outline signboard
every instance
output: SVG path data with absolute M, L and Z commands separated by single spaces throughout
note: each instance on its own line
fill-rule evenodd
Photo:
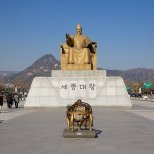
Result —
M 152 83 L 150 82 L 145 82 L 143 86 L 143 88 L 152 88 Z
M 68 81 L 64 80 L 60 82 L 60 94 L 61 98 L 66 99 L 70 98 L 73 99 L 77 99 L 75 98 L 80 97 L 82 99 L 91 98 L 95 98 L 96 96 L 96 80 L 88 80 L 90 81 L 83 80 L 77 80 L 79 81 L 74 80 Z

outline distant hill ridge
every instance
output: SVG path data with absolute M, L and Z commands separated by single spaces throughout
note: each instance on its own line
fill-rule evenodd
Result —
M 153 81 L 154 83 L 154 69 L 140 68 L 132 68 L 134 69 L 124 70 L 107 70 L 107 73 L 110 77 L 110 75 L 113 76 L 119 76 L 123 77 L 126 82 L 126 80 L 131 82 L 133 82 L 131 81 L 144 82 Z
M 24 70 L 14 75 L 15 76 L 5 78 L 6 82 L 8 80 L 11 82 L 15 83 L 20 82 L 27 83 L 31 83 L 33 78 L 37 76 L 51 76 L 51 70 L 59 70 L 60 68 L 60 62 L 57 60 L 55 58 L 52 54 L 47 54 L 43 56 L 37 60 L 30 66 Z
M 51 70 L 59 70 L 60 68 L 60 61 L 55 58 L 52 54 L 46 54 L 37 60 L 30 66 L 24 70 L 13 75 L 8 77 L 5 77 L 5 82 L 10 81 L 8 82 L 17 83 L 26 83 L 30 85 L 32 81 L 33 78 L 37 76 L 47 76 L 47 77 L 51 76 Z M 110 76 L 122 76 L 125 81 L 137 81 L 141 82 L 145 81 L 149 81 L 149 79 L 152 81 L 154 81 L 154 69 L 138 68 L 133 68 L 135 69 L 123 70 L 107 70 L 107 75 Z M 99 68 L 97 69 L 101 69 L 103 68 Z

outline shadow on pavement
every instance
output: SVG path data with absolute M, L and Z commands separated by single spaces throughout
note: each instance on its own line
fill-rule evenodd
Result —
M 104 131 L 101 130 L 94 129 L 96 133 L 96 138 L 100 137 L 98 136 Z
M 0 120 L 0 123 L 3 123 L 4 120 Z

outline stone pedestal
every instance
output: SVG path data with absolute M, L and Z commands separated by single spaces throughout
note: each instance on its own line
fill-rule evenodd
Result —
M 71 70 L 63 70 L 57 71 L 59 70 L 54 70 L 51 72 L 51 76 L 54 77 L 68 77 L 73 78 L 71 77 L 76 77 L 80 78 L 78 77 L 84 77 L 82 78 L 87 77 L 85 78 L 90 77 L 104 77 L 102 78 L 106 77 L 106 70 L 87 70 L 89 71 L 81 70 L 79 71 L 75 70 L 69 71 Z
M 128 107 L 132 107 L 132 105 L 125 86 L 123 79 L 120 77 L 106 77 L 106 71 L 104 70 L 96 70 L 75 71 L 71 71 L 67 70 L 67 71 L 56 70 L 52 72 L 52 77 L 36 77 L 34 78 L 27 98 L 24 106 L 27 107 L 49 107 L 66 106 L 69 104 L 73 104 L 77 99 L 81 99 L 82 101 L 86 102 L 92 106 L 101 106 Z
M 84 64 L 80 65 L 82 64 L 78 65 L 70 64 L 68 65 L 67 66 L 67 70 L 91 70 L 91 64 Z
M 63 137 L 66 138 L 96 138 L 96 131 L 95 130 L 89 131 L 91 130 L 83 130 L 73 131 L 66 129 L 64 129 L 63 133 Z

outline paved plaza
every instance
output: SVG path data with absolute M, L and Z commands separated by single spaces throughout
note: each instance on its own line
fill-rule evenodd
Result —
M 24 109 L 23 107 L 24 101 L 20 102 L 18 109 L 7 109 L 5 105 L 0 114 L 0 154 L 72 154 L 131 154 L 154 154 L 154 102 L 138 101 L 133 100 L 133 109 L 116 108 L 94 107 L 93 106 L 94 125 L 94 129 L 96 129 L 98 136 L 97 138 L 85 139 L 63 138 L 62 134 L 64 129 L 66 126 L 65 116 L 66 108 L 33 109 Z

